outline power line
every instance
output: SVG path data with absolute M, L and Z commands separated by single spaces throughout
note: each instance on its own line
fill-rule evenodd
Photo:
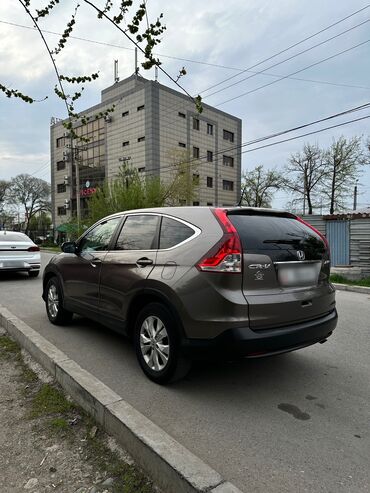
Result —
M 370 118 L 370 114 L 367 116 L 351 120 L 327 127 L 324 128 L 319 130 L 310 132 L 286 139 L 281 140 L 270 144 L 268 144 L 251 149 L 243 151 L 242 150 L 242 154 L 269 147 L 290 141 L 300 138 L 315 134 L 334 128 L 340 127 L 345 125 L 363 120 Z
M 327 39 L 293 55 L 266 68 L 265 70 L 268 70 L 282 64 L 295 58 L 307 52 L 308 52 L 317 47 L 327 43 L 355 29 L 362 26 L 370 21 L 370 19 L 368 19 L 360 23 Z M 255 77 L 264 71 L 260 71 L 233 83 L 226 86 L 215 91 L 207 96 L 205 97 L 208 98 L 216 94 L 236 85 L 240 84 L 240 83 Z
M 345 50 L 343 50 L 337 53 L 319 61 L 304 67 L 302 69 L 298 70 L 276 80 L 258 87 L 251 90 L 229 99 L 215 105 L 217 107 L 221 105 L 225 104 L 239 98 L 255 92 L 259 90 L 272 85 L 293 75 L 295 75 L 327 61 L 335 58 L 343 54 L 351 51 L 370 42 L 370 39 L 365 41 L 351 47 Z
M 304 124 L 288 129 L 270 134 L 266 136 L 242 143 L 242 144 L 223 149 L 213 154 L 215 156 L 236 150 L 267 140 L 293 132 L 326 121 L 355 112 L 370 108 L 370 102 L 363 104 L 326 117 Z M 193 166 L 199 165 L 199 161 L 202 160 L 207 159 L 207 154 L 198 158 L 194 158 L 182 163 L 177 164 L 185 164 L 191 166 L 191 163 L 194 163 Z M 174 167 L 173 163 L 172 165 L 167 166 L 163 167 L 152 168 L 151 170 L 145 171 L 145 173 L 151 173 L 154 171 L 160 170 L 161 171 L 168 168 L 172 171 Z M 327 127 L 330 128 L 335 128 L 333 127 Z
M 207 66 L 221 69 L 237 71 L 239 76 L 243 72 L 249 72 L 258 75 L 265 75 L 271 77 L 282 77 L 278 74 L 268 73 L 265 70 L 261 71 L 255 71 L 238 67 L 233 67 L 225 65 L 207 62 L 202 60 L 197 60 L 173 56 L 155 52 L 154 54 L 162 58 L 166 58 L 174 60 Z M 287 77 L 293 80 L 295 80 L 313 83 L 331 85 L 335 86 L 370 90 L 370 87 L 358 85 L 342 83 L 327 81 L 308 79 L 293 77 Z M 87 38 L 79 37 L 71 35 L 70 38 L 76 40 L 99 45 L 103 46 L 116 48 L 130 51 L 134 51 L 134 48 L 127 47 L 120 45 L 99 41 Z M 0 20 L 0 23 L 12 26 L 35 31 L 34 27 L 24 25 L 7 21 Z M 55 35 L 59 37 L 63 34 L 48 30 L 42 30 L 43 33 Z
M 221 81 L 220 82 L 209 87 L 199 93 L 207 92 L 212 89 L 238 76 L 242 73 L 252 69 L 280 55 L 301 44 L 308 40 L 313 38 L 335 26 L 341 23 L 359 13 L 369 8 L 370 4 L 368 4 L 360 9 L 335 22 L 313 34 L 299 41 L 276 53 L 260 61 L 249 67 L 239 74 L 236 74 Z

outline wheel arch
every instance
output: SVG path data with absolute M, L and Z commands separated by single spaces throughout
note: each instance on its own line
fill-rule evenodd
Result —
M 146 290 L 138 294 L 131 300 L 127 314 L 127 335 L 132 338 L 135 325 L 135 321 L 142 308 L 143 308 L 150 303 L 160 303 L 166 307 L 174 318 L 179 337 L 184 339 L 185 333 L 182 321 L 177 309 L 167 296 L 155 290 Z

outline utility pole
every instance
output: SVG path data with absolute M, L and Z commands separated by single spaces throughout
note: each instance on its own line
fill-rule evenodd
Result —
M 354 189 L 354 195 L 353 210 L 356 211 L 357 205 L 357 196 L 358 192 L 357 185 L 358 181 L 357 179 Z

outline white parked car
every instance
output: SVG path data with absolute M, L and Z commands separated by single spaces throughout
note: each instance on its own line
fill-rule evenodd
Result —
M 27 271 L 30 277 L 36 277 L 39 275 L 40 267 L 40 249 L 28 236 L 20 232 L 8 231 L 0 231 L 0 272 L 9 271 Z

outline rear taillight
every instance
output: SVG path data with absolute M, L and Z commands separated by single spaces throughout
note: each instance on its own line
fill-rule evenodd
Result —
M 37 246 L 32 246 L 28 248 L 27 251 L 30 252 L 36 252 L 40 251 L 40 248 Z
M 242 263 L 242 250 L 240 240 L 236 230 L 228 218 L 225 209 L 214 209 L 213 212 L 216 218 L 220 224 L 224 232 L 223 236 L 221 239 L 207 254 L 197 265 L 197 268 L 202 271 L 213 272 L 218 272 L 241 273 Z
M 327 239 L 322 233 L 312 226 L 312 225 L 301 218 L 297 216 L 296 219 L 303 224 L 308 227 L 312 230 L 318 235 L 320 236 L 324 243 L 328 251 L 328 254 L 330 254 L 330 247 Z

